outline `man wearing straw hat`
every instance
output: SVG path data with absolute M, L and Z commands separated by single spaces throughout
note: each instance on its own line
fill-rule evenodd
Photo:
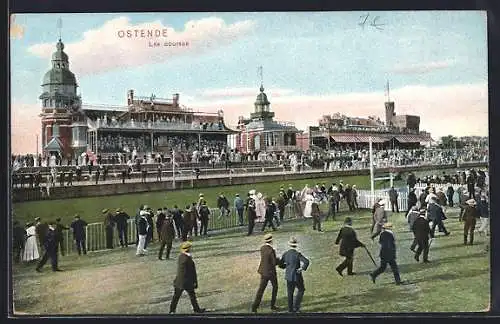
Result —
M 345 257 L 345 260 L 341 264 L 336 267 L 336 271 L 338 272 L 340 276 L 343 276 L 342 272 L 347 267 L 347 275 L 354 275 L 353 268 L 353 258 L 354 250 L 359 247 L 364 247 L 365 245 L 358 240 L 355 230 L 352 227 L 352 220 L 349 216 L 345 218 L 344 225 L 340 231 L 335 242 L 337 246 L 340 242 L 339 255 Z
M 392 231 L 392 223 L 388 222 L 383 225 L 383 230 L 380 235 L 379 240 L 379 244 L 381 245 L 380 254 L 381 264 L 380 262 L 380 267 L 370 274 L 370 276 L 374 284 L 377 277 L 384 272 L 388 265 L 390 265 L 392 271 L 397 285 L 401 285 L 401 280 L 397 263 L 396 262 L 396 250 L 395 239 L 394 235 Z
M 372 233 L 371 239 L 373 240 L 381 233 L 383 224 L 387 220 L 387 216 L 385 210 L 385 200 L 381 199 L 377 204 L 379 205 L 375 208 L 373 215 L 373 220 L 374 228 L 372 229 L 373 235 Z
M 255 190 L 250 190 L 248 194 L 248 196 L 245 203 L 245 207 L 247 212 L 248 224 L 248 231 L 247 235 L 249 236 L 252 235 L 255 224 L 255 220 L 257 216 L 256 213 L 256 205 L 254 197 L 255 193 Z
M 197 276 L 195 264 L 192 258 L 191 251 L 192 243 L 188 241 L 181 243 L 180 248 L 181 252 L 178 258 L 177 274 L 174 280 L 174 293 L 170 307 L 170 313 L 175 313 L 178 302 L 184 290 L 186 290 L 190 298 L 194 313 L 203 313 L 207 309 L 199 307 L 196 296 L 195 291 L 198 287 Z
M 305 291 L 304 282 L 302 274 L 302 271 L 306 271 L 310 263 L 309 260 L 297 251 L 297 240 L 295 237 L 291 237 L 288 244 L 291 248 L 282 255 L 279 265 L 281 268 L 285 268 L 285 278 L 287 285 L 288 308 L 289 312 L 299 312 L 302 299 Z M 294 293 L 296 287 L 298 291 L 294 301 Z
M 276 299 L 278 290 L 278 286 L 276 268 L 279 262 L 276 256 L 276 252 L 272 246 L 273 239 L 272 234 L 269 233 L 264 236 L 264 245 L 260 248 L 261 260 L 259 265 L 258 272 L 261 276 L 259 288 L 258 288 L 254 302 L 252 305 L 251 312 L 256 313 L 259 306 L 261 302 L 264 291 L 269 281 L 271 282 L 272 288 L 271 306 L 271 310 L 278 310 L 278 307 L 276 307 Z
M 476 206 L 476 202 L 473 198 L 466 201 L 466 205 L 464 211 L 463 217 L 464 223 L 464 245 L 467 245 L 468 237 L 469 235 L 470 237 L 469 245 L 473 245 L 474 237 L 474 231 L 476 224 L 477 220 L 480 216 L 479 212 Z

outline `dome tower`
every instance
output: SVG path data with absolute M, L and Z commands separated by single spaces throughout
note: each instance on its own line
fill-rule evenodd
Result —
M 78 125 L 78 121 L 83 124 L 84 119 L 80 111 L 81 104 L 81 100 L 77 93 L 77 84 L 75 76 L 69 69 L 69 61 L 68 56 L 64 51 L 64 44 L 60 38 L 56 45 L 56 51 L 52 54 L 51 69 L 44 74 L 42 85 L 42 93 L 39 98 L 42 102 L 41 123 L 42 150 L 45 155 L 58 155 L 63 158 L 72 158 L 76 151 L 81 151 L 86 149 L 86 126 Z

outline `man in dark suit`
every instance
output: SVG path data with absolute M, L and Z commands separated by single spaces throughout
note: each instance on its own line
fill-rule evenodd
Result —
M 207 232 L 209 219 L 210 211 L 207 205 L 205 200 L 203 200 L 199 209 L 200 227 L 200 236 L 202 235 L 207 236 Z
M 423 262 L 425 263 L 429 262 L 428 260 L 429 246 L 429 239 L 431 234 L 428 220 L 426 218 L 426 214 L 424 209 L 422 209 L 418 218 L 414 222 L 412 228 L 418 247 L 414 257 L 417 262 L 419 262 L 419 257 L 423 251 Z
M 336 271 L 338 272 L 340 276 L 343 276 L 342 272 L 347 267 L 347 275 L 354 275 L 353 268 L 353 258 L 354 250 L 359 247 L 364 247 L 365 245 L 358 240 L 356 233 L 352 227 L 352 220 L 349 216 L 345 218 L 344 225 L 340 231 L 336 240 L 335 243 L 337 246 L 340 242 L 339 255 L 345 257 L 345 260 L 341 264 L 336 267 Z
M 174 221 L 177 232 L 177 235 L 179 239 L 183 236 L 182 235 L 184 227 L 184 223 L 182 215 L 182 211 L 179 209 L 177 205 L 174 205 L 174 207 L 172 211 Z
M 67 230 L 70 229 L 62 224 L 61 223 L 61 218 L 57 218 L 56 221 L 55 230 L 56 234 L 56 238 L 58 242 L 60 249 L 61 255 L 64 256 L 65 254 L 64 247 L 64 243 L 63 230 Z
M 58 266 L 58 258 L 57 254 L 58 250 L 58 244 L 57 235 L 55 229 L 56 225 L 55 222 L 50 222 L 49 226 L 49 230 L 47 234 L 43 243 L 44 247 L 44 253 L 36 269 L 37 272 L 41 272 L 42 268 L 50 257 L 53 271 L 62 271 Z
M 193 215 L 192 215 L 194 208 L 191 208 L 191 205 L 187 205 L 185 210 L 183 214 L 183 224 L 184 224 L 182 232 L 182 241 L 187 241 L 188 235 L 192 231 L 193 225 Z
M 395 189 L 393 185 L 389 191 L 389 197 L 391 205 L 392 212 L 394 213 L 395 209 L 397 213 L 399 213 L 399 209 L 398 202 L 397 200 L 399 195 L 397 191 Z
M 265 229 L 266 225 L 270 225 L 268 226 L 271 227 L 273 231 L 276 231 L 276 228 L 273 222 L 273 220 L 276 208 L 271 199 L 267 198 L 266 199 L 266 205 L 265 218 L 262 229 L 262 233 Z
M 255 224 L 256 214 L 256 206 L 254 198 L 252 196 L 251 192 L 249 192 L 245 203 L 245 207 L 247 212 L 248 224 L 248 231 L 247 235 L 249 236 L 252 235 Z
M 401 280 L 397 263 L 396 262 L 396 251 L 395 238 L 393 233 L 391 230 L 393 225 L 389 222 L 383 225 L 383 230 L 379 238 L 379 244 L 381 245 L 380 254 L 381 264 L 380 262 L 380 267 L 370 274 L 371 278 L 374 284 L 377 276 L 383 273 L 389 264 L 393 273 L 395 280 L 396 284 L 399 285 L 401 284 Z
M 160 237 L 162 225 L 166 217 L 165 211 L 163 209 L 159 208 L 158 208 L 156 216 L 156 220 L 155 224 L 159 240 L 161 240 Z
M 278 290 L 278 286 L 276 268 L 279 262 L 276 256 L 276 253 L 272 245 L 273 236 L 269 233 L 264 236 L 264 240 L 265 244 L 260 248 L 261 259 L 258 270 L 257 272 L 261 275 L 259 287 L 257 291 L 255 299 L 251 309 L 252 313 L 256 313 L 259 306 L 261 302 L 264 291 L 269 281 L 271 282 L 272 288 L 271 306 L 271 310 L 278 310 L 278 307 L 276 305 L 276 299 Z
M 407 214 L 411 209 L 412 207 L 417 205 L 418 199 L 415 193 L 415 189 L 413 188 L 411 189 L 410 189 L 407 200 L 408 204 L 408 209 Z
M 73 237 L 76 243 L 78 253 L 80 256 L 83 249 L 83 253 L 85 256 L 87 252 L 86 249 L 86 230 L 87 223 L 83 220 L 81 220 L 79 215 L 77 213 L 74 220 L 70 226 L 73 232 Z
M 42 223 L 40 216 L 39 217 L 35 218 L 35 228 L 36 234 L 38 238 L 40 246 L 43 248 L 44 246 L 45 238 L 49 230 L 49 227 L 47 223 L 45 222 Z
M 181 253 L 178 259 L 178 264 L 177 275 L 174 281 L 174 293 L 170 307 L 170 313 L 175 313 L 178 302 L 184 290 L 186 290 L 189 295 L 194 313 L 201 313 L 205 312 L 205 308 L 200 308 L 196 298 L 195 289 L 198 288 L 197 275 L 195 265 L 190 252 L 192 246 L 192 242 L 183 242 L 181 245 Z
M 123 248 L 128 246 L 128 235 L 127 231 L 128 227 L 128 223 L 129 215 L 120 209 L 118 208 L 116 211 L 115 220 L 117 227 L 118 234 L 120 242 L 120 246 Z
M 445 227 L 443 222 L 446 218 L 442 206 L 439 205 L 436 198 L 432 197 L 427 207 L 427 211 L 429 219 L 433 222 L 433 224 L 431 230 L 431 237 L 433 238 L 435 235 L 435 231 L 436 225 L 439 229 L 439 231 L 443 232 L 447 236 L 451 234 L 449 233 Z
M 114 225 L 115 223 L 113 214 L 108 210 L 110 209 L 105 209 L 101 211 L 105 216 L 104 223 L 106 235 L 106 248 L 109 249 L 113 249 L 113 233 Z
M 321 212 L 319 206 L 319 204 L 315 201 L 314 201 L 311 206 L 311 215 L 313 219 L 313 230 L 317 230 L 316 229 L 320 232 L 322 232 L 321 227 Z
M 463 217 L 464 223 L 464 245 L 467 245 L 468 236 L 470 236 L 470 245 L 473 245 L 474 237 L 474 231 L 476 226 L 476 222 L 480 215 L 477 206 L 476 200 L 470 199 L 466 201 L 466 205 L 464 209 Z
M 23 251 L 25 244 L 26 236 L 27 234 L 25 228 L 21 227 L 18 220 L 17 222 L 17 220 L 13 222 L 13 248 L 14 260 L 16 263 L 20 262 L 21 256 L 21 252 Z
M 167 247 L 166 254 L 166 259 L 169 259 L 170 254 L 172 246 L 173 239 L 175 238 L 175 231 L 173 219 L 171 214 L 169 213 L 166 217 L 162 224 L 159 235 L 160 239 L 160 248 L 158 258 L 160 260 L 162 260 L 162 257 L 165 246 Z
M 292 237 L 288 243 L 291 248 L 283 254 L 279 263 L 280 267 L 285 269 L 285 278 L 287 285 L 288 308 L 289 312 L 299 312 L 305 289 L 302 271 L 306 271 L 309 265 L 309 260 L 297 251 L 297 241 L 295 237 Z M 296 287 L 298 291 L 294 302 L 294 293 Z

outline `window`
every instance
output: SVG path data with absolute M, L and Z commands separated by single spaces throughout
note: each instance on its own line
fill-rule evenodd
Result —
M 59 125 L 54 124 L 53 127 L 53 137 L 59 137 Z

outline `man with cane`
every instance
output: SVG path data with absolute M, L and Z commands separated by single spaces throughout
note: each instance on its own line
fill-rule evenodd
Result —
M 341 264 L 336 267 L 336 271 L 338 272 L 340 276 L 343 276 L 342 271 L 347 267 L 347 275 L 354 275 L 353 268 L 353 256 L 355 248 L 360 247 L 366 246 L 358 240 L 356 233 L 352 227 L 352 220 L 349 216 L 345 218 L 344 225 L 340 231 L 336 240 L 335 243 L 337 246 L 340 242 L 339 255 L 345 257 L 345 260 Z
M 379 240 L 379 244 L 381 245 L 380 254 L 381 264 L 380 262 L 380 267 L 370 274 L 371 278 L 374 284 L 377 276 L 384 272 L 388 264 L 390 265 L 392 271 L 397 285 L 402 284 L 397 263 L 396 262 L 396 251 L 395 238 L 393 232 L 391 231 L 392 227 L 392 224 L 388 222 L 383 225 L 383 230 L 380 235 Z

